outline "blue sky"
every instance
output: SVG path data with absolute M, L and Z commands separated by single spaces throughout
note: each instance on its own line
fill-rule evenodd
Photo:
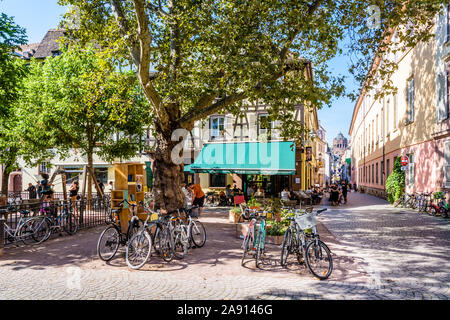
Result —
M 40 42 L 49 29 L 53 29 L 57 27 L 62 16 L 67 9 L 57 4 L 57 0 L 0 0 L 0 11 L 14 17 L 16 23 L 26 29 L 29 43 L 33 43 Z M 319 119 L 326 132 L 326 140 L 331 144 L 334 137 L 341 131 L 347 137 L 354 105 L 355 103 L 346 98 L 342 98 L 334 101 L 331 108 L 325 107 L 317 112 Z M 345 83 L 346 88 L 350 91 L 358 87 L 348 72 L 349 62 L 349 57 L 342 56 L 334 59 L 332 65 L 332 71 L 341 75 L 348 75 Z

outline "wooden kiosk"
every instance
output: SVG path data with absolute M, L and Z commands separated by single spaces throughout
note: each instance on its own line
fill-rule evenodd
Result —
M 139 204 L 140 201 L 144 201 L 144 164 L 138 163 L 114 163 L 115 187 L 111 194 L 111 205 L 112 209 L 120 209 L 119 203 L 125 199 L 131 204 Z M 130 220 L 132 216 L 131 208 L 129 207 L 127 203 L 123 203 L 123 208 L 119 216 L 121 224 L 122 232 L 126 232 Z M 137 216 L 142 220 L 146 219 L 143 208 L 138 206 L 136 209 Z

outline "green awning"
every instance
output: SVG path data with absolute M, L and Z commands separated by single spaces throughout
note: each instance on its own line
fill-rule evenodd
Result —
M 210 173 L 225 174 L 229 173 L 244 174 L 283 175 L 295 175 L 295 143 L 290 141 L 285 142 L 245 142 L 215 143 L 205 144 L 203 148 L 193 164 L 185 166 L 184 170 L 193 173 Z

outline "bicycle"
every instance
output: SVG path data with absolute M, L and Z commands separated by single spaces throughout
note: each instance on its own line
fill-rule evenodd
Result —
M 69 209 L 69 204 L 65 203 L 62 209 L 58 215 L 57 212 L 57 208 L 49 206 L 50 207 L 43 207 L 43 209 L 45 220 L 48 224 L 49 228 L 44 240 L 44 241 L 50 238 L 51 235 L 54 230 L 58 230 L 61 235 L 63 229 L 68 235 L 74 235 L 78 230 L 78 224 L 75 217 Z
M 120 246 L 125 246 L 130 238 L 141 228 L 141 222 L 135 214 L 135 204 L 130 204 L 126 199 L 118 203 L 119 209 L 111 209 L 109 224 L 103 231 L 100 236 L 97 245 L 97 253 L 101 260 L 106 261 L 112 260 Z M 119 215 L 122 210 L 124 202 L 132 206 L 132 217 L 128 224 L 128 228 L 125 234 L 122 231 Z
M 242 247 L 243 253 L 241 263 L 242 267 L 244 264 L 245 258 L 248 253 L 250 249 L 250 242 L 251 244 L 251 250 L 254 255 L 255 259 L 255 264 L 257 268 L 260 268 L 261 257 L 264 253 L 265 248 L 266 228 L 266 215 L 257 215 L 261 213 L 266 213 L 266 211 L 258 211 L 245 208 L 250 211 L 249 219 L 250 221 L 247 233 L 243 241 Z M 257 224 L 259 221 L 259 225 Z
M 19 220 L 17 224 L 16 228 L 11 228 L 5 221 L 4 225 L 5 229 L 4 228 L 5 237 L 9 242 L 16 243 L 21 241 L 25 244 L 33 244 L 31 243 L 39 244 L 46 240 L 46 235 L 48 231 L 48 226 L 45 221 L 44 217 L 29 217 L 30 213 L 28 210 L 14 209 L 11 206 L 6 209 L 0 209 L 1 214 L 8 214 L 16 212 L 19 212 L 20 216 Z M 28 241 L 32 239 L 34 241 Z
M 195 219 L 198 218 L 197 209 L 200 207 L 195 206 L 188 209 L 185 208 L 181 209 L 185 214 L 187 218 L 187 233 L 189 236 L 189 247 L 197 248 L 203 247 L 206 242 L 206 230 L 204 225 L 199 221 Z
M 142 228 L 135 234 L 131 238 L 127 245 L 126 256 L 127 265 L 133 269 L 139 269 L 150 259 L 152 246 L 166 262 L 170 262 L 174 258 L 173 240 L 170 229 L 172 222 L 172 214 L 163 215 L 159 212 L 155 212 L 150 209 L 145 207 L 141 203 L 147 216 Z M 150 220 L 155 213 L 158 218 L 154 220 Z M 151 231 L 155 228 L 154 232 Z
M 331 252 L 325 243 L 321 241 L 316 226 L 316 216 L 328 209 L 324 208 L 315 212 L 311 211 L 311 212 L 304 211 L 303 215 L 299 215 L 300 210 L 296 210 L 294 213 L 294 217 L 286 217 L 291 221 L 290 225 L 286 231 L 284 237 L 281 250 L 280 264 L 284 267 L 287 265 L 287 261 L 289 254 L 296 253 L 298 262 L 301 263 L 301 257 L 305 262 L 307 267 L 314 276 L 322 280 L 326 279 L 331 275 L 333 267 Z M 307 231 L 311 229 L 311 233 Z

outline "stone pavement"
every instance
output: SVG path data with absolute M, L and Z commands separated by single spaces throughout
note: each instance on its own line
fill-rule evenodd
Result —
M 315 280 L 304 266 L 300 266 L 292 260 L 286 270 L 279 265 L 280 246 L 270 245 L 261 270 L 255 268 L 254 260 L 248 259 L 243 268 L 240 264 L 242 240 L 235 237 L 235 226 L 229 223 L 227 209 L 206 209 L 200 219 L 205 225 L 207 232 L 207 241 L 205 247 L 191 250 L 185 258 L 166 263 L 155 255 L 141 270 L 131 270 L 126 267 L 123 248 L 109 264 L 99 260 L 96 254 L 97 239 L 104 227 L 82 231 L 71 237 L 56 237 L 38 246 L 26 247 L 9 246 L 0 260 L 0 299 L 262 299 L 266 300 L 279 299 L 448 299 L 449 272 L 444 268 L 449 258 L 449 222 L 441 219 L 392 209 L 383 201 L 363 194 L 350 194 L 348 205 L 332 208 L 320 216 L 319 232 L 333 253 L 334 271 L 327 281 Z

